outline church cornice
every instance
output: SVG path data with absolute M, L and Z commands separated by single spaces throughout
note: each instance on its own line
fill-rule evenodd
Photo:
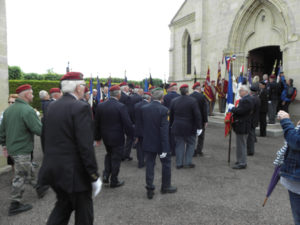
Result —
M 192 13 L 187 15 L 182 18 L 179 19 L 175 21 L 171 21 L 173 22 L 169 25 L 170 27 L 175 26 L 180 27 L 193 22 L 195 21 L 195 12 Z

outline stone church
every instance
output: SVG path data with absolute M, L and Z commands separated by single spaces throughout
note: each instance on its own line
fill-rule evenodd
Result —
M 169 26 L 171 32 L 170 53 L 170 65 L 169 82 L 175 81 L 179 83 L 193 83 L 196 74 L 197 80 L 205 80 L 208 66 L 209 66 L 211 71 L 211 79 L 217 79 L 218 62 L 222 62 L 224 56 L 236 55 L 236 59 L 233 63 L 233 74 L 237 77 L 239 74 L 240 68 L 243 64 L 246 72 L 249 67 L 253 76 L 267 74 L 271 74 L 275 60 L 281 62 L 286 78 L 294 78 L 294 84 L 298 90 L 298 99 L 300 99 L 300 79 L 296 79 L 300 76 L 300 0 L 234 0 L 185 0 L 181 7 L 172 20 Z M 293 114 L 300 115 L 300 105 L 296 101 L 290 106 Z M 226 76 L 225 71 L 225 61 L 222 67 L 222 77 Z

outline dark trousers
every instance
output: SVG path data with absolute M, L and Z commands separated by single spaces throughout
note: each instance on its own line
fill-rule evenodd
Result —
M 123 154 L 123 159 L 129 158 L 131 153 L 131 149 L 134 141 L 134 137 L 132 136 L 126 136 L 126 140 Z
M 91 193 L 91 191 L 82 192 L 74 193 L 68 193 L 61 190 L 54 190 L 56 193 L 57 201 L 54 208 L 51 213 L 47 223 L 47 225 L 67 225 L 69 221 L 71 214 L 74 209 L 75 213 L 75 225 L 81 225 L 83 224 L 88 225 L 92 225 L 94 220 L 93 209 L 93 203 Z
M 176 155 L 175 148 L 175 136 L 172 134 L 171 129 L 170 127 L 169 132 L 169 140 L 171 153 L 173 156 Z
M 275 124 L 276 120 L 277 109 L 278 101 L 279 100 L 272 100 L 271 103 L 268 103 L 268 111 L 269 123 L 271 124 Z
M 111 146 L 105 145 L 107 153 L 104 161 L 105 168 L 103 172 L 103 176 L 105 176 L 108 178 L 110 177 L 111 184 L 115 184 L 118 183 L 118 176 L 122 158 L 122 155 L 124 147 L 122 146 Z
M 200 135 L 196 138 L 198 139 L 197 141 L 197 145 L 195 151 L 195 153 L 199 154 L 202 153 L 204 143 L 205 135 L 205 129 L 203 125 L 203 129 L 201 135 Z
M 291 208 L 295 224 L 296 225 L 300 225 L 300 195 L 292 192 L 290 190 L 289 193 Z
M 280 110 L 282 110 L 288 113 L 289 113 L 289 108 L 290 102 L 285 102 L 285 104 L 280 106 Z
M 266 136 L 266 132 L 267 122 L 266 118 L 267 114 L 266 112 L 260 112 L 260 136 L 262 136 L 262 137 Z
M 155 188 L 154 184 L 153 186 L 154 174 L 154 169 L 155 165 L 156 157 L 158 154 L 159 153 L 149 152 L 144 152 L 145 156 L 146 164 L 146 189 L 149 190 L 154 190 Z M 168 153 L 166 157 L 162 159 L 160 159 L 162 166 L 162 183 L 161 187 L 164 188 L 168 188 L 171 184 L 171 157 L 169 153 Z
M 255 151 L 255 140 L 256 142 L 255 128 L 251 128 L 248 134 L 247 141 L 247 154 L 249 155 L 253 155 Z
M 142 148 L 143 137 L 138 137 L 137 148 L 137 153 L 138 167 L 143 167 L 145 163 L 144 160 L 145 162 L 144 157 L 144 152 Z
M 219 97 L 218 99 L 219 105 L 219 111 L 220 113 L 224 113 L 226 108 L 226 98 Z

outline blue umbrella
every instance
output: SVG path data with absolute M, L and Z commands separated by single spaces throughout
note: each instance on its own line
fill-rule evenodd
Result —
M 274 171 L 269 185 L 268 188 L 267 192 L 266 197 L 263 203 L 263 207 L 264 207 L 269 197 L 275 188 L 279 180 L 280 176 L 279 174 L 280 170 L 280 166 L 276 166 Z

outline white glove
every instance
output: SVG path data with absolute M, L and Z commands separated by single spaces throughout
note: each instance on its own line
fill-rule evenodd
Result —
M 230 110 L 235 107 L 233 103 L 232 105 L 231 102 L 228 106 L 228 110 Z
M 197 129 L 197 136 L 200 136 L 202 132 L 202 129 Z
M 92 197 L 94 198 L 100 193 L 102 185 L 102 181 L 101 181 L 100 177 L 94 182 L 92 182 Z
M 267 102 L 270 104 L 273 102 L 269 101 Z
M 167 153 L 163 152 L 160 156 L 161 159 L 165 158 L 167 155 Z

